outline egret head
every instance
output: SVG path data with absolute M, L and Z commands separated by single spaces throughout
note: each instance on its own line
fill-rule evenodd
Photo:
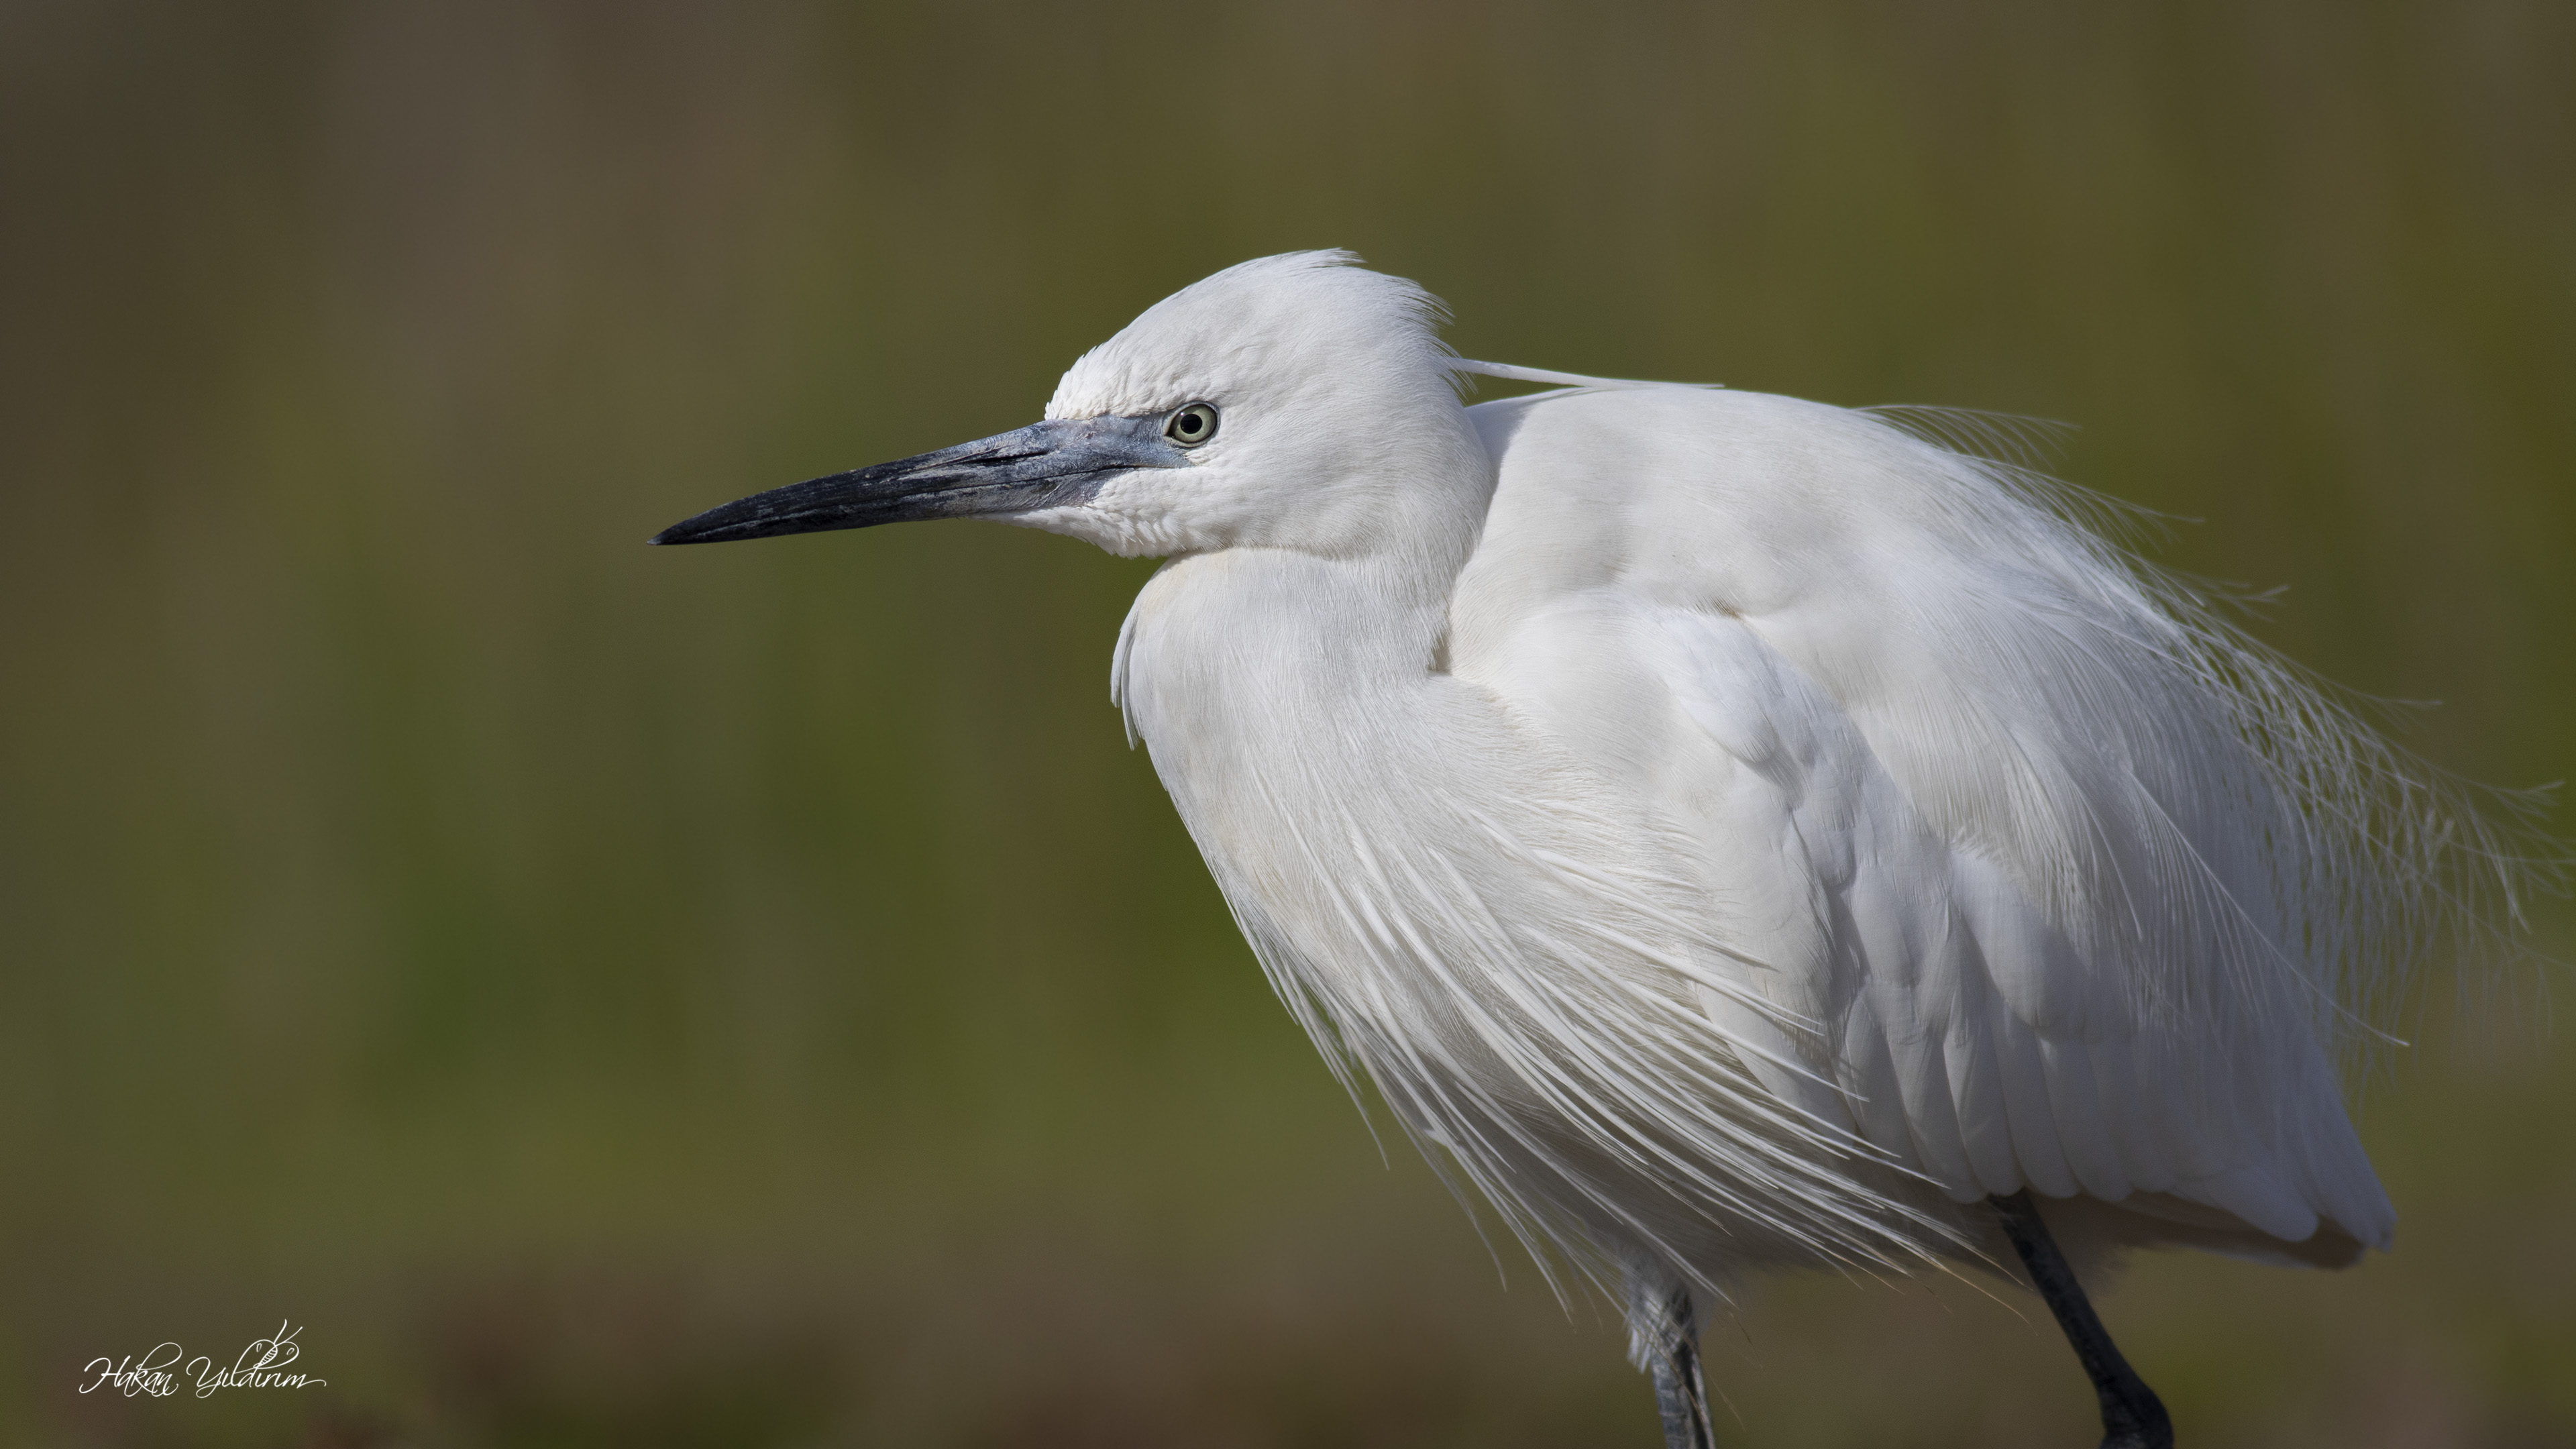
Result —
M 1229 268 L 1161 301 L 1066 372 L 1041 422 L 995 437 L 762 493 L 703 513 L 656 536 L 654 543 L 714 542 L 932 518 L 980 516 L 1083 538 L 1121 555 L 1172 555 L 1251 545 L 1348 555 L 1393 539 L 1414 508 L 1490 487 L 1490 467 L 1452 387 L 1452 356 L 1436 337 L 1439 303 L 1412 283 L 1357 268 L 1348 252 L 1326 251 L 1268 257 Z

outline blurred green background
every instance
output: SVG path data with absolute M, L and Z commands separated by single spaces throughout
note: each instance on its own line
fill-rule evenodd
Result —
M 1031 421 L 1061 368 L 1161 294 L 1245 256 L 1339 244 L 1448 298 L 1468 356 L 1867 402 L 1947 403 L 2074 420 L 2070 477 L 2181 516 L 2166 562 L 2291 591 L 2259 628 L 2294 656 L 2373 694 L 2447 700 L 2408 739 L 2467 776 L 2519 786 L 2568 771 L 2576 594 L 2576 10 L 2562 4 L 1276 4 L 0 3 L 0 1163 L 0 1442 L 72 1445 L 1653 1445 L 1652 1403 L 1600 1304 L 1562 1311 L 1519 1258 L 1494 1258 L 1400 1142 L 1390 1165 L 1272 999 L 1104 691 L 1109 644 L 1146 566 L 1043 536 L 965 523 L 666 553 L 641 540 L 734 495 Z M 2105 1313 L 2196 1446 L 2576 1443 L 2576 1051 L 2547 1033 L 2548 966 L 2423 990 L 2361 1120 L 2404 1218 L 2399 1252 L 2338 1276 L 2166 1257 L 2137 1264 Z M 1823 1278 L 1763 1284 L 1708 1336 L 1731 1444 L 2089 1445 L 2091 1401 L 2045 1315 L 1967 1282 L 1893 1287 Z M 171 1341 L 226 1356 L 288 1318 L 324 1388 L 138 1402 L 76 1393 L 83 1363 Z M 2538 911 L 2540 948 L 2568 955 L 2567 910 Z

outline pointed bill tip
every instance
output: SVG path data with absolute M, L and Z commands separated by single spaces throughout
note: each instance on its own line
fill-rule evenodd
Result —
M 724 504 L 668 526 L 647 540 L 650 546 L 692 545 L 763 537 L 849 525 L 833 519 L 831 510 L 799 506 L 819 487 L 838 484 L 849 475 L 834 476 Z

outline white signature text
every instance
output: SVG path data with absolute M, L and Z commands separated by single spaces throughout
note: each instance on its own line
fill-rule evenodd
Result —
M 102 1356 L 87 1363 L 82 1371 L 89 1379 L 76 1390 L 83 1395 L 105 1388 L 127 1397 L 170 1397 L 186 1382 L 193 1382 L 193 1397 L 204 1398 L 227 1388 L 297 1388 L 325 1386 L 326 1380 L 286 1369 L 301 1356 L 295 1339 L 302 1329 L 282 1322 L 276 1336 L 252 1340 L 230 1365 L 218 1365 L 209 1354 L 188 1358 L 178 1343 L 166 1342 L 141 1355 L 115 1360 Z

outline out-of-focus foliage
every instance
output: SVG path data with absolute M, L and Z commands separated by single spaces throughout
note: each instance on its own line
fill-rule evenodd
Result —
M 1448 297 L 1469 356 L 1867 401 L 1951 403 L 2079 421 L 2063 471 L 2111 494 L 2189 517 L 2163 555 L 2191 571 L 2291 588 L 2266 637 L 2373 694 L 2450 700 L 2410 741 L 2468 775 L 2518 785 L 2569 769 L 2576 475 L 2576 11 L 2560 4 L 1285 4 L 15 3 L 0 6 L 0 677 L 0 1440 L 73 1444 L 1652 1444 L 1651 1403 L 1594 1305 L 1567 1317 L 1508 1253 L 1503 1273 L 1400 1145 L 1392 1169 L 1272 1001 L 1104 692 L 1107 647 L 1145 568 L 1051 538 L 964 523 L 678 552 L 640 546 L 656 527 L 736 494 L 1029 421 L 1062 365 L 1166 291 L 1247 255 L 1341 244 Z M 2576 1076 L 2531 968 L 2432 1003 L 2362 1118 L 2405 1220 L 2398 1254 L 2333 1277 L 2177 1258 L 2141 1262 L 2105 1311 L 2197 1445 L 2528 1444 L 2576 1437 Z M 1753 1285 L 1709 1345 L 1748 1444 L 2085 1443 L 2090 1402 L 2045 1319 L 1971 1281 L 1900 1289 L 1828 1280 Z M 288 1317 L 324 1387 L 142 1402 L 75 1393 L 85 1362 L 172 1341 L 223 1357 Z

